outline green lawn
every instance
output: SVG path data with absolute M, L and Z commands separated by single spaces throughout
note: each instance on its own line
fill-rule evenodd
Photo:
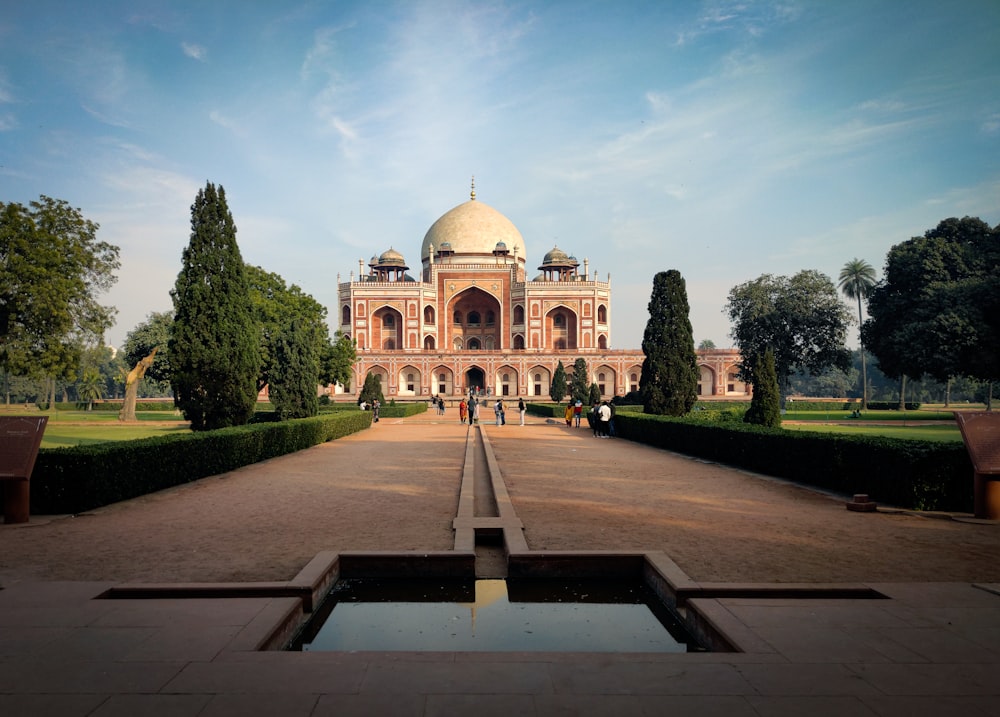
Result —
M 783 420 L 808 421 L 848 421 L 853 420 L 876 421 L 954 421 L 953 411 L 916 410 L 916 411 L 880 410 L 869 410 L 862 413 L 861 419 L 852 418 L 852 411 L 797 411 L 791 410 L 782 415 Z
M 136 412 L 139 423 L 119 424 L 117 412 L 103 411 L 39 411 L 35 409 L 25 409 L 21 406 L 3 406 L 0 410 L 0 415 L 22 415 L 32 417 L 47 416 L 48 420 L 41 445 L 42 449 L 91 444 L 109 441 L 120 441 L 188 431 L 188 424 L 182 417 L 171 412 L 158 411 Z
M 118 424 L 116 420 L 114 423 L 96 423 L 92 425 L 70 425 L 58 422 L 47 424 L 41 445 L 42 448 L 55 448 L 91 444 L 110 441 L 123 441 L 162 435 L 190 432 L 187 423 L 178 421 L 175 425 Z
M 856 435 L 869 435 L 916 440 L 961 442 L 962 438 L 957 425 L 877 425 L 862 423 L 847 425 L 829 425 L 816 423 L 798 424 L 791 424 L 783 423 L 782 427 L 788 430 L 806 431 Z

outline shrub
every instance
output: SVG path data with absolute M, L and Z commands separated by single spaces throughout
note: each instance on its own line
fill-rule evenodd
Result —
M 240 467 L 293 452 L 356 432 L 370 426 L 372 413 L 354 411 L 310 418 L 119 442 L 110 442 L 67 448 L 39 450 L 31 481 L 31 512 L 38 514 L 73 514 L 233 470 Z
M 868 493 L 874 500 L 906 508 L 928 510 L 970 511 L 972 507 L 972 464 L 963 445 L 867 436 L 852 436 L 798 432 L 739 423 L 716 423 L 695 419 L 619 413 L 615 420 L 617 436 L 657 447 L 715 461 L 843 494 Z

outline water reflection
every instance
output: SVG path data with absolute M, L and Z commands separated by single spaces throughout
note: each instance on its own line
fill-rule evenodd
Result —
M 682 652 L 700 649 L 645 585 L 605 581 L 494 580 L 454 581 L 351 580 L 338 583 L 308 629 L 292 648 L 307 651 L 541 651 L 616 652 Z

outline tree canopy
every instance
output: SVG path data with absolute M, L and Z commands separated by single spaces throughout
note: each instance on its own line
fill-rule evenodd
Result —
M 318 411 L 318 395 L 319 353 L 312 326 L 308 326 L 305 318 L 297 316 L 275 340 L 272 347 L 274 364 L 269 377 L 269 395 L 280 420 L 315 416 Z
M 573 402 L 579 401 L 582 403 L 587 402 L 590 394 L 590 383 L 588 373 L 588 369 L 586 360 L 582 358 L 577 358 L 574 363 L 570 384 L 570 395 Z
M 776 375 L 783 395 L 787 393 L 788 380 L 793 371 L 800 369 L 815 375 L 830 367 L 846 369 L 850 366 L 850 354 L 845 345 L 846 329 L 851 319 L 850 312 L 841 301 L 830 277 L 813 270 L 804 270 L 790 278 L 766 274 L 735 287 L 730 291 L 725 309 L 733 325 L 731 334 L 743 358 L 740 369 L 742 379 L 753 384 L 757 384 L 755 359 L 764 355 L 768 348 L 773 351 Z
M 152 364 L 146 371 L 144 379 L 159 384 L 170 383 L 170 354 L 168 349 L 173 323 L 173 314 L 169 312 L 151 312 L 144 321 L 131 330 L 126 336 L 122 349 L 124 360 L 127 366 L 126 371 L 130 370 L 140 361 L 150 355 L 154 349 L 158 349 Z
M 329 331 L 326 323 L 327 309 L 293 283 L 290 287 L 279 274 L 268 272 L 259 266 L 246 266 L 253 318 L 260 329 L 260 342 L 261 364 L 257 380 L 257 391 L 261 390 L 270 383 L 272 375 L 277 367 L 277 343 L 282 335 L 288 331 L 292 323 L 297 323 L 297 339 L 310 342 L 317 356 L 329 355 Z M 316 384 L 320 382 L 319 364 L 317 364 Z
M 44 196 L 26 206 L 16 203 L 0 203 L 0 370 L 7 374 L 72 378 L 75 374 L 83 347 L 100 343 L 106 329 L 111 326 L 116 309 L 98 303 L 98 296 L 116 282 L 115 271 L 119 268 L 118 247 L 97 239 L 98 226 L 66 202 Z
M 553 402 L 560 403 L 567 394 L 568 390 L 565 367 L 560 359 L 553 374 L 552 382 L 550 388 L 550 397 Z
M 757 357 L 754 363 L 757 368 L 756 375 L 757 381 L 753 386 L 753 393 L 750 406 L 743 416 L 744 422 L 769 427 L 779 427 L 781 423 L 780 394 L 774 363 L 773 353 L 769 347 L 762 356 Z
M 645 355 L 641 370 L 640 389 L 645 413 L 678 416 L 689 413 L 697 398 L 698 371 L 685 282 L 679 271 L 670 270 L 656 274 L 648 307 L 649 316 L 642 341 L 642 349 Z
M 894 378 L 905 376 L 916 378 L 926 374 L 942 382 L 953 376 L 967 376 L 989 381 L 1000 379 L 1000 226 L 992 228 L 978 218 L 946 219 L 920 237 L 916 237 L 891 247 L 887 257 L 883 280 L 873 288 L 868 301 L 869 318 L 861 328 L 864 346 L 874 354 L 883 373 Z
M 243 262 L 236 240 L 236 227 L 227 205 L 224 189 L 209 182 L 198 194 L 191 210 L 191 240 L 183 252 L 181 270 L 172 293 L 175 312 L 173 331 L 169 344 L 172 383 L 176 403 L 196 431 L 245 424 L 253 414 L 257 393 L 257 379 L 261 365 L 259 330 L 252 317 L 249 287 Z

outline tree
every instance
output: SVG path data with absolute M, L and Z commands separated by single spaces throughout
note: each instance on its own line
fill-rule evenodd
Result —
M 852 315 L 840 299 L 832 281 L 822 273 L 812 270 L 804 270 L 790 278 L 765 274 L 758 278 L 735 287 L 730 291 L 725 309 L 733 323 L 732 336 L 743 357 L 740 368 L 740 377 L 751 384 L 757 384 L 755 358 L 762 357 L 769 347 L 773 353 L 776 373 L 782 397 L 786 396 L 790 374 L 798 368 L 815 375 L 831 367 L 845 369 L 850 366 L 850 354 L 845 345 L 846 329 Z
M 102 377 L 96 369 L 90 368 L 85 370 L 77 386 L 78 395 L 80 399 L 87 402 L 87 411 L 92 410 L 93 402 L 100 399 L 104 396 L 104 382 Z
M 862 307 L 861 301 L 868 298 L 876 282 L 876 273 L 874 268 L 862 259 L 855 258 L 845 264 L 839 275 L 838 287 L 846 297 L 857 301 L 859 334 L 859 341 L 861 337 L 861 328 L 863 324 Z M 861 410 L 867 410 L 867 369 L 863 341 L 862 339 L 861 344 L 862 374 L 862 391 Z
M 600 403 L 601 399 L 601 393 L 599 387 L 595 382 L 590 385 L 588 396 L 586 403 L 590 406 Z
M 699 343 L 698 348 L 700 350 L 711 350 L 717 348 L 714 342 L 710 339 L 704 339 Z
M 135 327 L 127 334 L 121 350 L 126 366 L 126 374 L 138 363 L 156 350 L 155 358 L 144 374 L 145 390 L 141 385 L 136 395 L 164 395 L 164 390 L 170 391 L 170 353 L 168 349 L 173 325 L 173 312 L 150 312 L 146 319 Z
M 953 376 L 966 376 L 992 382 L 1000 378 L 1000 227 L 992 228 L 978 218 L 946 219 L 923 235 L 893 246 L 888 253 L 883 278 L 872 290 L 868 303 L 869 318 L 862 327 L 862 341 L 876 358 L 883 373 L 897 380 L 905 375 L 917 379 L 926 374 L 942 382 Z
M 84 346 L 101 344 L 104 331 L 112 325 L 115 309 L 98 303 L 98 295 L 111 287 L 116 279 L 114 272 L 119 268 L 118 247 L 97 240 L 98 226 L 64 201 L 42 196 L 27 207 L 17 203 L 0 204 L 0 373 L 51 378 L 50 403 L 55 399 L 55 377 L 73 380 Z
M 190 243 L 183 251 L 181 270 L 172 293 L 175 313 L 172 335 L 168 345 L 175 402 L 195 430 L 208 430 L 246 423 L 252 417 L 257 395 L 256 382 L 261 363 L 259 331 L 250 311 L 250 294 L 243 261 L 236 240 L 236 228 L 226 202 L 225 191 L 209 182 L 198 194 L 192 207 Z
M 356 347 L 356 342 L 352 339 L 338 331 L 334 342 L 324 345 L 320 358 L 320 382 L 326 384 L 339 384 L 346 390 L 350 390 L 355 365 L 357 360 Z
M 750 406 L 743 416 L 743 422 L 769 427 L 779 427 L 781 423 L 781 417 L 780 394 L 772 350 L 768 347 L 763 356 L 756 357 L 755 364 L 758 368 L 756 374 L 757 382 L 753 384 L 753 393 Z
M 649 314 L 641 347 L 645 355 L 640 374 L 640 392 L 643 398 L 644 413 L 677 416 L 689 413 L 697 398 L 698 371 L 685 281 L 677 269 L 655 274 L 648 310 Z
M 276 344 L 293 322 L 298 322 L 298 332 L 300 340 L 312 341 L 317 356 L 331 353 L 328 327 L 326 323 L 327 309 L 296 285 L 288 286 L 282 277 L 256 266 L 247 266 L 246 270 L 251 300 L 252 314 L 260 329 L 260 341 L 261 365 L 257 380 L 258 392 L 270 383 L 272 374 L 277 368 Z M 320 383 L 321 377 L 317 362 L 316 382 Z
M 377 399 L 380 403 L 384 403 L 384 397 L 382 393 L 381 383 L 381 379 L 378 374 L 368 373 L 366 377 L 359 396 L 359 403 L 366 403 L 369 407 Z
M 293 320 L 283 333 L 278 336 L 273 346 L 273 367 L 270 374 L 269 395 L 280 420 L 315 416 L 318 411 L 317 377 L 319 373 L 319 355 L 313 327 L 305 326 L 307 320 L 300 317 Z
M 585 402 L 589 399 L 590 385 L 586 360 L 578 357 L 575 361 L 570 384 L 570 390 L 571 400 L 575 403 L 576 401 Z
M 565 370 L 562 362 L 560 359 L 555 370 L 550 388 L 550 397 L 555 403 L 560 403 L 567 394 L 568 389 Z

